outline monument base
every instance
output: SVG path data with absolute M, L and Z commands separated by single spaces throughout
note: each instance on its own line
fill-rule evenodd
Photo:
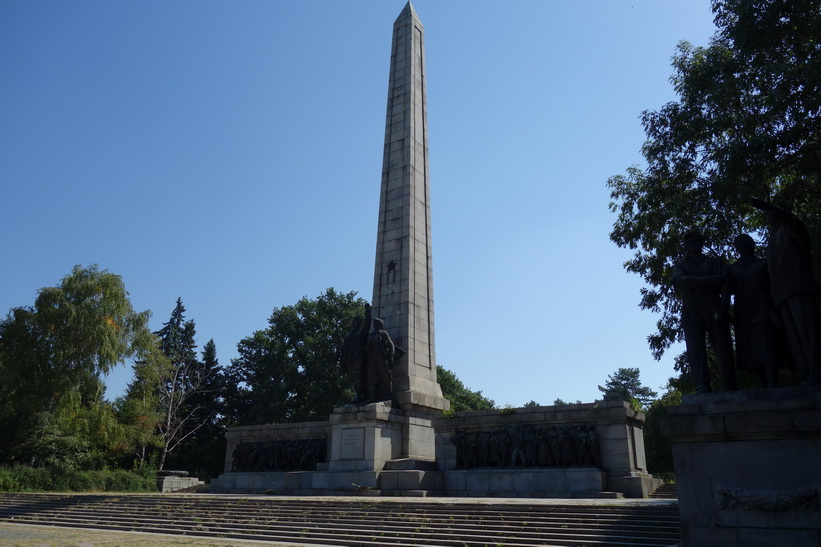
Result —
M 445 491 L 448 496 L 509 497 L 550 497 L 561 498 L 584 497 L 602 497 L 606 488 L 607 474 L 599 469 L 591 468 L 532 469 L 524 468 L 507 468 L 501 469 L 451 470 L 445 473 Z M 611 497 L 621 497 L 620 494 L 613 493 Z
M 381 402 L 364 405 L 348 405 L 334 409 L 330 417 L 331 427 L 330 459 L 328 470 L 334 472 L 370 472 L 383 470 L 386 462 L 400 457 L 404 420 L 400 413 L 391 408 L 390 403 Z
M 289 495 L 343 495 L 541 497 L 646 497 L 661 482 L 645 472 L 642 432 L 643 414 L 620 402 L 613 402 L 457 413 L 449 418 L 421 409 L 406 409 L 393 401 L 337 407 L 326 422 L 234 427 L 227 432 L 226 472 L 213 482 L 211 488 L 226 493 L 263 493 Z
M 448 418 L 439 418 L 434 422 L 437 436 L 437 469 L 445 473 L 447 490 L 471 495 L 475 492 L 490 491 L 520 492 L 520 496 L 545 497 L 600 497 L 613 494 L 634 498 L 645 498 L 660 485 L 661 481 L 652 477 L 646 470 L 643 437 L 644 414 L 631 408 L 622 400 L 605 402 L 498 410 L 459 412 Z
M 683 397 L 682 406 L 668 408 L 668 417 L 662 421 L 662 430 L 672 444 L 681 519 L 683 545 L 733 546 L 738 545 L 820 545 L 821 539 L 821 388 L 816 386 L 702 394 Z
M 405 459 L 434 462 L 436 443 L 433 421 L 435 414 L 395 408 L 390 401 L 361 405 L 348 405 L 334 409 L 330 418 L 331 426 L 331 448 L 329 471 L 378 471 L 384 469 L 387 463 L 394 460 Z
M 290 494 L 379 493 L 393 495 L 422 495 L 443 489 L 442 474 L 436 470 L 435 456 L 436 438 L 432 424 L 435 413 L 399 408 L 389 401 L 359 405 L 346 405 L 335 409 L 327 422 L 238 427 L 229 429 L 225 473 L 213 481 L 212 488 L 225 493 L 265 492 L 275 494 Z M 312 469 L 304 470 L 278 470 L 264 467 L 274 461 L 285 461 L 283 454 L 309 445 L 299 438 L 327 438 L 327 452 Z M 284 451 L 275 457 L 277 442 L 286 447 Z M 290 462 L 302 461 L 298 456 Z

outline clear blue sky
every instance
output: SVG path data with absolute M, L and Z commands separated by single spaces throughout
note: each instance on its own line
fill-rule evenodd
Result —
M 222 365 L 235 358 L 237 341 L 265 327 L 272 310 L 333 287 L 371 297 L 392 24 L 406 0 L 296 1 L 75 1 L 10 0 L 0 4 L 0 222 L 2 226 L 0 312 L 34 302 L 38 288 L 57 284 L 76 264 L 96 264 L 123 277 L 135 309 L 153 311 L 151 327 L 158 330 L 180 296 L 197 327 L 199 347 L 213 337 Z M 608 210 L 607 178 L 642 162 L 640 112 L 673 100 L 670 59 L 679 40 L 705 46 L 714 29 L 708 0 L 449 1 L 417 0 L 413 4 L 425 27 L 426 43 L 437 361 L 501 405 L 598 398 L 598 388 L 618 367 L 639 367 L 644 384 L 658 390 L 673 373 L 673 351 L 660 362 L 653 361 L 645 341 L 657 318 L 638 308 L 640 279 L 622 270 L 628 254 L 607 238 L 615 216 Z M 107 378 L 109 399 L 121 394 L 132 373 L 125 363 Z

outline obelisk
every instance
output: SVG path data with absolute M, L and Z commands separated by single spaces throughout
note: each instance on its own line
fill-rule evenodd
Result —
M 443 410 L 449 407 L 436 378 L 431 240 L 429 174 L 426 104 L 424 29 L 412 5 L 409 1 L 394 23 L 388 93 L 373 294 L 373 316 L 383 319 L 387 330 L 396 344 L 408 352 L 393 367 L 394 400 L 405 410 Z

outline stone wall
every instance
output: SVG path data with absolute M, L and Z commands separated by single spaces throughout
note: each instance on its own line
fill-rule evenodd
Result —
M 321 461 L 328 461 L 331 427 L 329 420 L 321 422 L 308 422 L 284 424 L 273 424 L 231 427 L 226 433 L 227 444 L 224 467 L 224 473 L 233 471 L 235 450 L 238 445 L 281 440 L 310 439 L 326 439 L 326 453 Z
M 643 440 L 644 413 L 633 410 L 622 400 L 594 403 L 483 411 L 459 412 L 452 417 L 435 419 L 437 468 L 445 473 L 446 489 L 463 490 L 467 496 L 477 491 L 491 492 L 508 484 L 512 490 L 541 490 L 556 495 L 571 492 L 619 492 L 629 497 L 644 497 L 657 486 L 658 481 L 647 474 Z M 531 478 L 522 481 L 524 474 Z

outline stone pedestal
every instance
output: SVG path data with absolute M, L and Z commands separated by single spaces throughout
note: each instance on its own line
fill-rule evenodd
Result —
M 387 401 L 362 405 L 347 405 L 335 409 L 330 418 L 331 428 L 330 456 L 326 468 L 318 469 L 312 476 L 312 489 L 317 490 L 336 490 L 367 489 L 397 491 L 441 489 L 441 477 L 432 472 L 435 467 L 435 437 L 431 417 L 394 407 L 392 403 Z
M 662 432 L 671 440 L 677 481 L 683 545 L 698 546 L 821 545 L 821 388 L 802 387 L 702 394 L 684 397 L 682 405 L 670 408 L 668 416 L 662 423 Z
M 331 452 L 329 464 L 329 471 L 378 471 L 386 468 L 386 463 L 393 460 L 406 459 L 428 462 L 434 462 L 436 458 L 435 432 L 432 425 L 434 416 L 429 413 L 395 408 L 390 401 L 362 405 L 348 405 L 335 409 L 330 418 L 332 426 Z
M 328 470 L 332 472 L 367 471 L 381 471 L 387 462 L 400 457 L 403 433 L 405 422 L 400 411 L 394 410 L 388 402 L 382 402 L 363 405 L 352 405 L 336 408 L 331 416 L 331 451 Z

